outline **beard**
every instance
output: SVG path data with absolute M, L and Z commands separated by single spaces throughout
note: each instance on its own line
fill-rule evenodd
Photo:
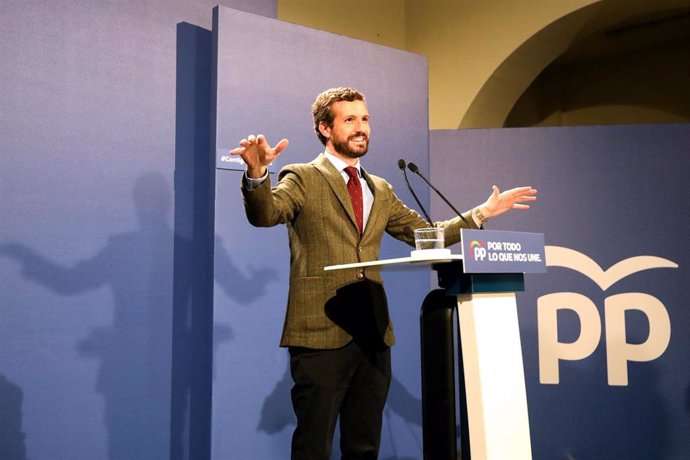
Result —
M 345 139 L 341 139 L 333 137 L 331 138 L 331 142 L 334 150 L 338 153 L 344 156 L 351 158 L 359 158 L 363 156 L 367 153 L 368 149 L 369 142 L 369 138 L 366 134 L 362 133 L 356 133 Z M 357 137 L 363 137 L 365 142 L 364 147 L 359 148 L 355 149 L 351 148 L 349 144 L 350 139 Z

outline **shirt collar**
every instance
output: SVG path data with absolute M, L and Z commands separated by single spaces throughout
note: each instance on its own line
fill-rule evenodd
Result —
M 339 172 L 343 173 L 344 169 L 349 165 L 343 160 L 334 155 L 327 150 L 325 150 L 324 154 L 333 165 Z M 360 166 L 360 162 L 358 158 L 356 165 L 354 166 L 357 170 L 360 177 L 362 177 Z

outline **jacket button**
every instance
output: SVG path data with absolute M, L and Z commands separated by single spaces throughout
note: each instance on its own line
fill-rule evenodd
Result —
M 357 278 L 360 279 L 364 279 L 364 275 L 365 276 L 363 271 L 361 271 L 357 273 Z

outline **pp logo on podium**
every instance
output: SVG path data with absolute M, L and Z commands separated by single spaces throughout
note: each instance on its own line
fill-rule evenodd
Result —
M 475 261 L 482 261 L 486 259 L 487 253 L 486 249 L 484 244 L 474 239 L 469 245 L 470 253 L 472 257 L 473 257 Z
M 606 336 L 606 348 L 608 383 L 613 386 L 626 386 L 628 382 L 627 361 L 645 362 L 654 360 L 663 354 L 670 342 L 671 326 L 668 312 L 660 300 L 648 294 L 639 292 L 630 292 L 608 296 L 604 302 L 604 320 Z M 592 354 L 600 342 L 602 327 L 599 312 L 592 300 L 581 294 L 573 292 L 559 292 L 541 296 L 538 300 L 538 327 L 540 384 L 559 384 L 559 360 L 582 360 Z M 678 268 L 677 264 L 667 259 L 651 256 L 637 256 L 620 261 L 604 272 L 599 265 L 586 255 L 566 247 L 546 246 L 547 266 L 558 266 L 574 270 L 590 278 L 604 291 L 623 278 L 641 271 L 658 268 Z M 649 334 L 645 343 L 633 344 L 626 342 L 625 313 L 632 310 L 641 311 L 649 322 Z M 565 309 L 576 312 L 580 322 L 580 334 L 577 340 L 571 343 L 558 342 L 557 312 Z

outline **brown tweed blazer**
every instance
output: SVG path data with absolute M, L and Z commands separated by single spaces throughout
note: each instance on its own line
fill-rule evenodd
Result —
M 328 303 L 333 300 L 340 289 L 363 280 L 382 285 L 380 269 L 376 268 L 323 271 L 324 267 L 330 265 L 377 260 L 384 231 L 413 246 L 414 242 L 414 229 L 428 225 L 417 212 L 406 207 L 393 191 L 391 185 L 385 179 L 366 173 L 362 168 L 362 173 L 374 196 L 371 212 L 363 235 L 359 234 L 346 184 L 341 175 L 323 153 L 310 163 L 289 165 L 280 171 L 278 184 L 271 189 L 270 179 L 250 190 L 243 180 L 241 189 L 249 222 L 255 226 L 268 227 L 280 224 L 287 224 L 291 256 L 288 306 L 280 346 L 297 346 L 320 349 L 340 348 L 352 340 L 352 335 L 333 320 L 333 316 L 328 313 Z M 465 226 L 459 217 L 439 223 L 445 227 L 446 245 L 454 244 L 460 240 L 460 228 Z M 392 325 L 388 319 L 386 310 L 382 333 L 385 344 L 392 347 L 394 340 Z M 467 220 L 474 224 L 470 214 L 466 213 Z M 349 308 L 341 303 L 338 308 Z

